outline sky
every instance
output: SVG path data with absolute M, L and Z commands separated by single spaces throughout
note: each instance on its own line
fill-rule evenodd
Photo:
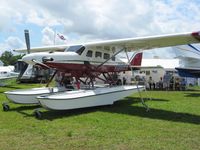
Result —
M 62 44 L 73 44 L 85 42 L 126 38 L 148 36 L 166 34 L 186 32 L 200 31 L 200 0 L 130 0 L 63 0 L 1 0 L 0 11 L 1 9 L 0 18 L 0 55 L 6 50 L 10 50 L 25 47 L 24 34 L 24 29 L 28 29 L 30 33 L 31 47 L 35 47 L 47 45 Z M 175 56 L 173 48 L 164 48 L 146 52 L 144 55 L 147 59 L 156 56 L 163 58 L 170 58 Z M 62 40 L 56 35 L 58 34 L 63 35 L 66 40 Z

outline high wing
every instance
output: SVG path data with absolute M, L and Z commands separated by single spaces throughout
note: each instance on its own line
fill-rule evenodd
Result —
M 121 48 L 121 49 L 125 48 L 128 50 L 136 51 L 137 50 L 144 50 L 156 48 L 166 47 L 180 45 L 196 43 L 199 43 L 200 41 L 200 31 L 198 32 L 173 34 L 163 35 L 152 36 L 135 38 L 130 38 L 113 40 L 109 40 L 97 42 L 86 43 L 78 44 L 88 47 L 105 47 L 107 46 L 109 50 L 111 48 L 109 47 Z M 69 47 L 75 45 L 58 45 L 56 46 L 52 46 L 40 47 L 32 48 L 30 52 L 33 53 L 33 52 L 56 51 L 63 51 Z M 25 52 L 28 50 L 24 49 L 17 49 L 13 51 L 20 52 Z
M 63 51 L 71 45 L 58 45 L 56 46 L 49 46 L 37 47 L 31 48 L 30 53 L 42 52 L 55 51 L 61 51 L 62 52 Z M 13 51 L 21 53 L 27 53 L 27 49 L 25 48 L 21 49 L 17 49 L 13 50 Z

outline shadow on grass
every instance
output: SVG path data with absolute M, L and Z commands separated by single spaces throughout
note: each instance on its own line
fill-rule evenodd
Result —
M 9 111 L 13 112 L 11 111 L 17 112 L 25 116 L 26 117 L 35 117 L 34 114 L 34 110 L 39 109 L 41 109 L 42 114 L 43 118 L 42 116 L 41 120 L 53 120 L 57 118 L 63 118 L 73 116 L 89 113 L 94 112 L 99 110 L 97 109 L 101 107 L 82 108 L 82 109 L 65 110 L 57 111 L 47 110 L 43 109 L 40 105 L 27 105 L 25 106 L 21 106 L 17 107 L 17 106 L 14 108 L 10 108 Z M 31 113 L 26 111 L 28 111 L 31 110 L 33 111 Z M 42 111 L 43 110 L 45 111 Z
M 19 112 L 28 110 L 32 110 L 37 108 L 41 106 L 37 105 L 29 105 L 31 106 L 27 105 L 25 106 L 21 106 L 13 108 L 10 108 L 9 112 L 10 111 L 15 111 Z
M 196 92 L 200 91 L 200 89 L 190 88 L 190 87 L 185 90 L 186 91 L 196 91 Z
M 54 111 L 50 110 L 48 111 L 42 112 L 42 116 L 41 120 L 51 120 L 51 121 L 58 118 L 62 118 L 74 116 L 90 113 L 98 111 L 107 111 L 107 110 L 115 108 L 115 104 L 111 105 L 97 106 L 96 107 L 82 108 L 78 109 L 66 110 Z M 127 109 L 125 108 L 127 105 L 131 105 L 135 103 L 139 103 L 142 102 L 138 100 L 139 98 L 126 97 L 125 99 L 120 101 L 121 102 L 120 107 L 123 106 L 125 107 L 122 109 Z M 157 101 L 169 101 L 167 100 L 154 100 Z
M 184 93 L 185 95 L 185 97 L 200 97 L 200 93 Z
M 59 118 L 64 118 L 68 117 L 77 116 L 90 113 L 98 111 L 102 111 L 99 108 L 101 107 L 92 107 L 90 108 L 85 108 L 75 109 L 69 110 L 53 111 L 51 110 L 42 112 L 42 116 L 41 120 L 47 120 L 52 121 L 58 118 L 61 119 Z
M 131 116 L 137 116 L 145 118 L 156 119 L 168 121 L 177 122 L 187 123 L 196 124 L 200 124 L 200 116 L 187 113 L 176 112 L 165 110 L 152 108 L 151 107 L 149 112 L 145 111 L 147 110 L 142 106 L 134 106 L 135 103 L 140 103 L 140 102 L 139 98 L 134 98 L 128 97 L 124 100 L 118 101 L 113 105 L 109 106 L 104 106 L 88 108 L 70 110 L 62 111 L 48 111 L 42 112 L 42 119 L 40 120 L 50 120 L 50 121 L 54 120 L 58 118 L 63 118 L 80 115 L 94 112 L 98 111 L 114 113 L 130 115 Z M 20 113 L 29 116 L 33 117 L 33 114 L 27 114 L 23 112 L 23 108 L 19 108 L 21 109 L 17 111 Z M 152 99 L 152 101 L 161 102 L 166 102 L 169 100 L 159 99 Z M 32 106 L 33 109 L 37 106 Z
M 42 108 L 38 105 L 25 106 L 21 106 L 17 107 L 17 106 L 14 108 L 10 108 L 9 112 L 10 111 L 15 111 L 25 116 L 26 117 L 34 117 L 34 110 L 39 108 L 40 110 L 41 108 L 42 116 L 41 120 L 49 120 L 51 121 L 58 118 L 64 118 L 74 116 L 90 113 L 98 111 L 102 111 L 105 107 L 105 109 L 109 109 L 113 107 L 115 104 L 113 105 L 98 106 L 94 107 L 83 108 L 68 110 L 59 110 L 61 111 L 46 110 Z M 125 100 L 122 100 L 122 104 L 120 105 L 124 105 L 125 108 L 126 106 L 127 105 L 131 105 L 135 103 L 140 103 L 140 101 L 138 101 L 138 98 L 126 97 Z M 31 110 L 31 109 L 33 110 L 31 114 L 26 112 L 27 110 Z M 162 101 L 160 100 L 154 100 L 157 101 Z M 168 101 L 166 100 L 161 100 L 164 101 Z M 129 103 L 124 103 L 124 102 L 128 102 Z
M 12 107 L 8 110 L 12 112 L 17 112 L 25 116 L 26 117 L 34 117 L 34 115 L 32 114 L 27 113 L 26 111 L 29 110 L 33 110 L 38 108 L 39 107 L 41 106 L 37 105 L 27 105 L 25 106 L 21 106 L 17 107 L 17 106 L 14 108 L 12 108 Z
M 135 106 L 128 105 L 122 108 L 121 109 L 119 104 L 118 106 L 113 107 L 113 109 L 107 109 L 104 111 L 114 113 L 125 114 L 135 116 L 137 116 L 145 118 L 156 119 L 168 121 L 177 122 L 187 123 L 196 124 L 200 124 L 200 116 L 198 115 L 191 114 L 187 113 L 176 112 L 160 109 L 150 108 L 150 110 L 149 112 L 145 111 L 145 107 Z

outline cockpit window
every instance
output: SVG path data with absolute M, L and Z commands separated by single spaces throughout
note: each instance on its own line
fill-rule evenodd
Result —
M 82 54 L 82 53 L 85 49 L 86 48 L 82 45 L 77 45 L 75 46 L 71 46 L 65 51 L 70 52 L 68 51 L 73 52 L 75 52 L 80 55 Z

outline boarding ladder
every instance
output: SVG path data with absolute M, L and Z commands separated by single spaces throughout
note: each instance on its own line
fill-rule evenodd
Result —
M 145 104 L 145 102 L 143 98 L 140 90 L 138 86 L 138 81 L 136 81 L 136 85 L 141 101 L 142 105 L 146 108 L 146 111 L 149 111 L 150 110 L 147 104 Z M 131 60 L 137 53 L 134 53 L 131 57 L 131 59 L 130 59 L 128 55 L 127 50 L 128 49 L 124 48 L 124 51 L 128 60 L 128 64 L 131 65 Z M 145 88 L 144 90 L 147 96 L 146 87 L 146 83 L 144 80 L 144 84 Z M 132 67 L 130 67 L 131 69 L 132 74 L 133 72 L 133 71 Z M 152 99 L 150 98 L 149 98 L 150 100 Z
M 150 110 L 150 109 L 146 103 L 145 102 L 141 92 L 138 85 L 138 81 L 136 84 L 137 88 L 140 98 L 142 105 L 145 107 L 147 112 Z M 147 96 L 146 86 L 144 90 L 144 91 L 146 94 Z M 151 98 L 147 98 L 150 100 L 151 100 Z

